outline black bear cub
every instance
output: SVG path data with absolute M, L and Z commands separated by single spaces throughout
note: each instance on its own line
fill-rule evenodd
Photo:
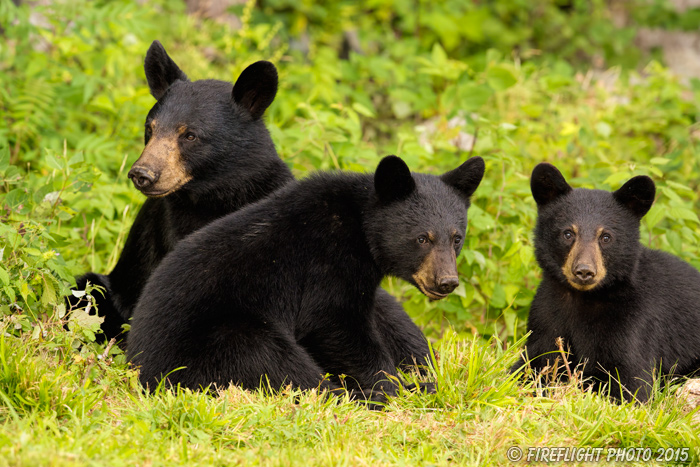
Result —
M 291 171 L 278 156 L 261 116 L 276 96 L 278 82 L 276 68 L 270 62 L 258 61 L 244 70 L 235 84 L 216 80 L 190 81 L 170 57 L 158 41 L 154 41 L 146 55 L 144 69 L 151 93 L 157 100 L 145 120 L 145 149 L 128 174 L 136 187 L 148 197 L 138 213 L 115 268 L 107 275 L 90 272 L 77 279 L 77 289 L 84 289 L 87 281 L 105 287 L 105 295 L 94 293 L 99 315 L 105 317 L 102 328 L 106 339 L 118 336 L 129 319 L 142 289 L 153 270 L 180 239 L 214 220 L 262 198 L 293 179 Z M 71 297 L 74 307 L 80 302 Z
M 390 395 L 396 388 L 386 378 L 397 374 L 395 362 L 378 326 L 378 310 L 374 305 L 375 292 L 384 275 L 393 275 L 409 281 L 432 299 L 442 299 L 457 286 L 456 258 L 463 245 L 469 200 L 483 177 L 484 161 L 476 156 L 441 177 L 411 173 L 403 161 L 393 155 L 382 159 L 374 174 L 320 173 L 299 182 L 293 182 L 264 200 L 214 222 L 181 241 L 152 274 L 135 309 L 126 353 L 139 369 L 142 384 L 153 389 L 161 379 L 195 389 L 213 384 L 222 389 L 232 383 L 250 389 L 269 384 L 274 390 L 288 384 L 301 388 L 339 389 L 338 380 L 323 379 L 325 374 L 346 375 L 345 385 L 361 398 L 360 390 L 373 400 L 383 391 Z
M 584 363 L 583 377 L 591 377 L 595 386 L 609 385 L 611 395 L 617 399 L 646 401 L 649 397 L 654 375 L 686 375 L 700 369 L 700 273 L 690 265 L 667 253 L 647 248 L 639 242 L 639 223 L 655 201 L 655 184 L 648 176 L 635 176 L 614 192 L 586 189 L 572 189 L 554 166 L 543 162 L 534 169 L 531 180 L 531 190 L 539 210 L 534 236 L 536 258 L 543 272 L 543 278 L 532 304 L 528 322 L 529 336 L 526 347 L 533 369 L 541 370 L 558 356 L 556 340 L 561 337 L 570 352 L 568 359 L 575 364 Z M 512 369 L 517 370 L 525 363 L 521 360 Z
M 138 298 L 150 274 L 180 239 L 214 220 L 260 199 L 294 179 L 290 171 L 278 155 L 261 116 L 277 94 L 277 70 L 270 62 L 256 62 L 244 70 L 234 85 L 218 80 L 190 81 L 170 57 L 158 41 L 154 41 L 147 52 L 144 65 L 146 76 L 152 95 L 158 100 L 146 118 L 144 151 L 129 173 L 134 185 L 148 196 L 131 229 L 115 269 L 108 275 L 89 273 L 77 279 L 77 289 L 84 289 L 87 281 L 105 287 L 105 296 L 94 294 L 100 315 L 104 317 L 102 338 L 126 340 L 121 326 L 130 319 Z M 429 350 L 426 338 L 396 300 L 379 287 L 375 296 L 377 324 L 396 365 L 408 370 L 426 365 Z M 78 299 L 70 297 L 73 306 L 82 305 Z

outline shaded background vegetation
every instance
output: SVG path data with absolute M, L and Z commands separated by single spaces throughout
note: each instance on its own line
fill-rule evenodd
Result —
M 531 233 L 537 211 L 529 191 L 529 174 L 538 161 L 554 162 L 574 186 L 616 189 L 630 176 L 648 173 L 658 184 L 658 200 L 643 222 L 643 243 L 672 252 L 700 268 L 700 234 L 698 215 L 700 81 L 678 77 L 663 65 L 662 51 L 637 48 L 639 28 L 697 29 L 700 9 L 679 13 L 668 3 L 649 0 L 443 1 L 412 0 L 322 1 L 270 0 L 233 5 L 219 20 L 187 13 L 185 3 L 160 1 L 102 1 L 30 2 L 19 7 L 6 0 L 0 0 L 0 258 L 0 319 L 6 332 L 75 347 L 90 339 L 99 324 L 82 314 L 67 315 L 62 299 L 73 283 L 73 276 L 89 270 L 108 272 L 113 267 L 142 199 L 125 175 L 143 148 L 142 124 L 154 100 L 148 92 L 142 67 L 145 50 L 157 38 L 191 79 L 215 78 L 232 81 L 254 60 L 274 61 L 280 71 L 280 90 L 265 117 L 281 157 L 301 177 L 315 169 L 370 171 L 384 154 L 398 154 L 416 171 L 440 173 L 477 154 L 487 159 L 486 176 L 474 198 L 465 248 L 458 260 L 462 284 L 449 299 L 433 303 L 408 285 L 389 279 L 386 288 L 405 299 L 405 308 L 430 337 L 437 338 L 450 326 L 460 335 L 498 336 L 505 341 L 522 332 L 529 306 L 540 277 L 533 255 Z M 72 319 L 70 334 L 50 327 L 57 319 Z

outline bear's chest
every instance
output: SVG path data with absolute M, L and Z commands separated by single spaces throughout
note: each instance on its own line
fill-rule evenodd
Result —
M 592 300 L 588 298 L 582 299 L 573 298 L 568 301 L 568 306 L 562 310 L 562 326 L 565 330 L 565 342 L 569 347 L 576 362 L 582 362 L 587 361 L 586 373 L 594 372 L 604 368 L 609 370 L 618 366 L 628 359 L 625 357 L 631 353 L 638 353 L 643 350 L 643 345 L 636 331 L 638 326 L 634 318 L 633 304 L 608 300 Z

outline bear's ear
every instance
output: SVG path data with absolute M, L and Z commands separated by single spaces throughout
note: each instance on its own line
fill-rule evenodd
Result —
M 169 56 L 160 42 L 155 39 L 148 50 L 145 58 L 144 67 L 145 73 L 150 90 L 152 95 L 158 100 L 163 96 L 171 85 L 177 80 L 188 81 L 187 77 Z
M 548 163 L 539 163 L 532 172 L 531 181 L 531 190 L 534 198 L 538 206 L 543 206 L 560 197 L 567 194 L 572 191 L 571 187 L 566 181 L 560 171 L 555 167 Z
M 640 219 L 650 210 L 655 198 L 655 185 L 653 181 L 650 177 L 641 175 L 634 177 L 625 183 L 623 186 L 613 193 L 613 195 L 616 201 L 631 211 Z
M 483 177 L 485 169 L 485 162 L 481 157 L 475 156 L 466 161 L 458 167 L 444 174 L 440 177 L 442 181 L 456 189 L 468 200 L 478 187 Z
M 415 189 L 415 182 L 408 167 L 403 160 L 396 156 L 391 155 L 383 158 L 380 162 L 375 172 L 374 181 L 375 190 L 380 201 L 385 204 L 397 200 L 405 198 L 411 194 Z
M 234 102 L 249 111 L 254 119 L 260 118 L 268 107 L 274 101 L 278 87 L 278 76 L 276 67 L 270 62 L 266 61 L 258 61 L 247 67 L 240 75 L 234 86 L 232 95 Z

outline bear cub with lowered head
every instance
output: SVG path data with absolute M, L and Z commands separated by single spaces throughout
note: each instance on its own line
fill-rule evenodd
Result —
M 531 180 L 531 189 L 538 208 L 538 217 L 534 236 L 536 258 L 544 275 L 531 307 L 528 323 L 529 336 L 526 347 L 532 368 L 537 371 L 553 363 L 559 354 L 556 339 L 561 337 L 570 352 L 568 359 L 574 364 L 585 363 L 583 377 L 591 377 L 597 388 L 607 382 L 613 398 L 646 401 L 651 393 L 653 375 L 686 375 L 700 369 L 700 272 L 673 255 L 644 247 L 639 241 L 639 222 L 652 206 L 655 196 L 655 184 L 648 176 L 635 176 L 614 192 L 586 189 L 572 189 L 554 166 L 543 162 L 534 169 Z M 521 359 L 512 369 L 517 371 L 525 364 Z
M 469 199 L 483 178 L 484 162 L 477 156 L 440 177 L 411 173 L 403 160 L 391 155 L 380 161 L 375 174 L 319 173 L 299 182 L 293 182 L 264 200 L 214 222 L 181 241 L 152 274 L 135 309 L 128 345 L 128 356 L 139 368 L 142 385 L 153 388 L 165 377 L 168 385 L 178 384 L 195 389 L 213 384 L 222 389 L 233 383 L 249 389 L 269 384 L 274 390 L 288 384 L 303 389 L 340 389 L 340 381 L 325 379 L 324 374 L 346 375 L 345 384 L 355 397 L 379 400 L 396 389 L 386 376 L 396 376 L 396 365 L 379 329 L 374 297 L 382 277 L 393 274 L 410 282 L 432 299 L 445 298 L 457 285 L 456 258 L 463 246 Z

